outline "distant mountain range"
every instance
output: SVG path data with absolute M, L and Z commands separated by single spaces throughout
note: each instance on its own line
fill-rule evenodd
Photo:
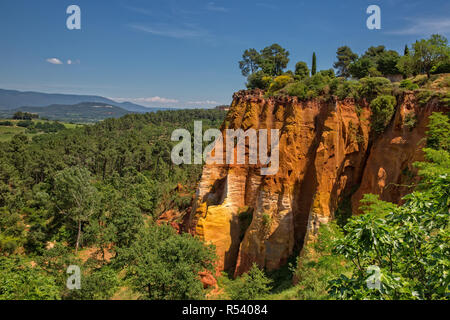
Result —
M 31 107 L 44 107 L 54 105 L 75 105 L 86 102 L 102 103 L 118 107 L 133 112 L 152 112 L 160 110 L 164 110 L 167 108 L 149 108 L 129 102 L 124 102 L 120 103 L 104 97 L 98 96 L 64 94 L 52 94 L 36 92 L 26 92 L 11 90 L 0 89 L 0 110 L 8 110 L 20 108 L 24 106 Z
M 108 104 L 92 102 L 84 102 L 73 105 L 60 105 L 56 104 L 45 107 L 30 107 L 26 106 L 15 109 L 5 110 L 0 110 L 0 118 L 11 118 L 15 112 L 20 111 L 38 114 L 41 119 L 57 120 L 69 122 L 80 122 L 84 123 L 100 121 L 107 118 L 118 118 L 133 112 Z

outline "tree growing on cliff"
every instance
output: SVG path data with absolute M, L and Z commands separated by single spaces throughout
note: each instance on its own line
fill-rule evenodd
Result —
M 260 66 L 263 72 L 268 75 L 273 76 L 277 76 L 281 75 L 289 62 L 289 51 L 288 51 L 277 44 L 273 44 L 261 50 L 260 55 Z
M 252 48 L 251 49 L 247 49 L 242 56 L 243 60 L 239 61 L 239 66 L 241 70 L 243 76 L 247 77 L 251 74 L 252 74 L 258 70 L 261 56 L 260 55 L 257 51 L 256 49 Z
M 381 95 L 374 99 L 370 104 L 370 106 L 372 113 L 370 121 L 372 129 L 377 134 L 382 133 L 391 120 L 394 113 L 396 101 L 396 97 L 389 95 Z
M 310 72 L 306 63 L 307 62 L 299 61 L 295 66 L 295 75 L 299 80 L 309 77 Z
M 449 59 L 450 55 L 450 49 L 448 45 L 448 40 L 443 36 L 437 34 L 433 34 L 429 39 L 423 39 L 416 41 L 413 45 L 413 53 L 412 57 L 413 65 L 416 71 L 420 73 L 426 73 L 428 78 L 430 77 L 430 72 L 433 67 L 441 62 Z
M 405 45 L 404 52 L 404 56 L 410 55 L 409 54 L 409 49 L 408 45 Z
M 348 46 L 342 46 L 337 49 L 337 60 L 334 64 L 333 66 L 338 70 L 337 73 L 338 76 L 347 78 L 350 77 L 349 67 L 351 63 L 355 61 L 358 57 L 358 55 L 353 52 Z

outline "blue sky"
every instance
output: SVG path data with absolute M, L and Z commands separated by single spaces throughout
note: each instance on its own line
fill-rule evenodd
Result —
M 425 1 L 407 0 L 342 0 L 338 1 L 264 0 L 164 0 L 69 0 L 43 0 L 39 1 L 0 0 L 0 88 L 58 93 L 93 94 L 134 102 L 148 106 L 177 107 L 209 107 L 230 102 L 233 92 L 245 87 L 245 79 L 240 73 L 238 63 L 244 50 L 248 48 L 260 49 L 275 42 L 288 49 L 291 54 L 290 69 L 299 61 L 310 62 L 313 51 L 317 53 L 318 69 L 329 69 L 333 64 L 337 47 L 348 44 L 356 53 L 363 53 L 368 46 L 383 44 L 388 48 L 402 52 L 404 45 L 434 33 L 441 33 L 448 38 L 450 34 L 450 2 L 446 0 Z M 80 5 L 82 21 L 81 30 L 67 30 L 66 25 L 66 8 L 72 4 Z M 369 30 L 366 26 L 366 7 L 375 3 L 381 7 L 381 30 Z

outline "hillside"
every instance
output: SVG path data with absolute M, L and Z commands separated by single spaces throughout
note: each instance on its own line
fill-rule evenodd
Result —
M 85 102 L 89 102 L 102 103 L 117 106 L 128 111 L 139 112 L 151 112 L 164 109 L 165 108 L 150 108 L 128 102 L 124 102 L 120 103 L 104 97 L 98 96 L 83 95 L 63 94 L 52 94 L 36 92 L 25 92 L 21 91 L 0 89 L 0 110 L 15 109 L 23 106 L 36 107 L 43 107 L 51 105 L 73 105 Z
M 20 111 L 38 114 L 40 118 L 45 118 L 51 120 L 56 120 L 70 122 L 83 122 L 83 123 L 100 121 L 109 118 L 118 118 L 132 112 L 128 111 L 117 106 L 103 103 L 89 102 L 84 102 L 73 105 L 52 105 L 44 107 L 36 107 L 24 106 L 16 109 L 5 111 L 0 111 L 0 117 L 6 118 L 11 117 L 15 112 Z

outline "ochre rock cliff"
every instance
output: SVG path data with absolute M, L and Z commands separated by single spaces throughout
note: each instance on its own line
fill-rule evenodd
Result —
M 300 101 L 295 97 L 278 97 L 264 98 L 262 90 L 236 92 L 222 129 L 279 129 L 279 171 L 273 175 L 260 175 L 260 165 L 212 164 L 204 166 L 193 209 L 187 220 L 189 229 L 206 241 L 214 244 L 219 257 L 218 270 L 227 270 L 239 275 L 248 270 L 254 262 L 269 270 L 278 268 L 307 241 L 313 238 L 320 224 L 334 218 L 334 214 L 341 200 L 352 195 L 352 212 L 357 213 L 359 201 L 364 193 L 378 193 L 383 200 L 398 202 L 409 190 L 402 185 L 410 182 L 408 172 L 414 172 L 412 163 L 421 159 L 428 115 L 439 108 L 437 101 L 432 101 L 425 107 L 420 107 L 416 101 L 413 93 L 405 93 L 399 99 L 396 113 L 391 124 L 381 136 L 374 138 L 370 131 L 370 109 L 367 103 L 360 101 L 358 106 L 352 99 L 324 101 L 320 100 Z M 416 123 L 415 128 L 408 128 L 403 124 L 406 116 L 414 111 Z

